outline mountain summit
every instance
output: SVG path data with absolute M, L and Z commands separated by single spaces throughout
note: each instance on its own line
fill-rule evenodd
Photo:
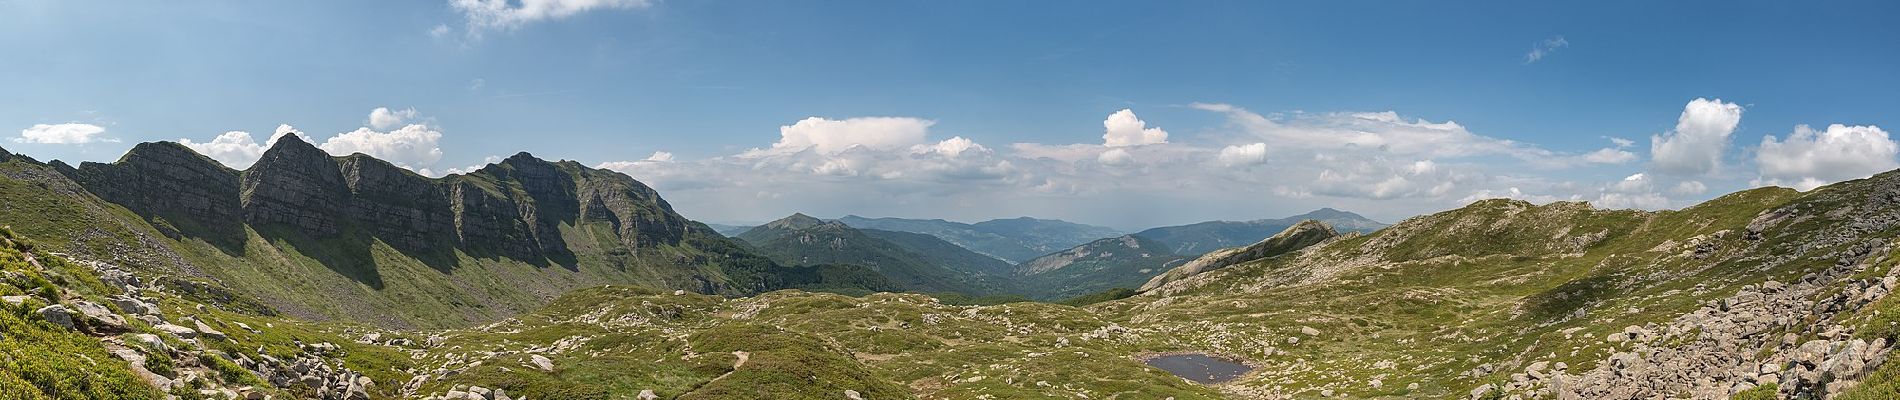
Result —
M 281 138 L 248 170 L 232 170 L 175 142 L 141 143 L 113 163 L 84 163 L 73 169 L 16 157 L 4 164 L 10 175 L 34 180 L 42 187 L 75 188 L 29 195 L 64 204 L 98 204 L 100 208 L 53 208 L 31 218 L 17 217 L 4 221 L 27 231 L 52 232 L 55 224 L 88 221 L 117 231 L 70 230 L 43 237 L 77 254 L 116 254 L 104 259 L 135 257 L 163 260 L 168 273 L 224 282 L 236 295 L 250 297 L 302 318 L 352 320 L 392 326 L 457 325 L 500 318 L 538 306 L 554 295 L 579 287 L 613 283 L 714 293 L 747 294 L 779 287 L 775 265 L 675 212 L 653 189 L 621 173 L 588 168 L 570 161 L 551 162 L 523 153 L 467 174 L 431 179 L 367 155 L 332 156 L 292 134 Z M 348 297 L 350 302 L 316 301 Z M 109 209 L 122 207 L 124 218 Z

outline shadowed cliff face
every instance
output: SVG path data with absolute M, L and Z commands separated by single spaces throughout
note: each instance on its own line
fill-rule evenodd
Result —
M 618 172 L 591 169 L 571 161 L 550 162 L 522 153 L 468 174 L 433 179 L 363 154 L 334 157 L 292 135 L 277 141 L 249 170 L 232 170 L 178 143 L 141 143 L 115 163 L 85 163 L 75 169 L 59 163 L 21 167 L 58 172 L 48 179 L 64 181 L 135 214 L 127 223 L 146 224 L 175 243 L 144 245 L 177 248 L 192 262 L 218 265 L 210 275 L 294 314 L 310 317 L 346 317 L 380 322 L 379 314 L 420 296 L 438 302 L 430 307 L 465 312 L 444 321 L 476 321 L 505 316 L 572 288 L 605 284 L 632 284 L 709 293 L 752 294 L 782 285 L 774 264 L 676 212 L 651 188 Z M 374 304 L 300 313 L 295 308 L 312 297 L 387 296 Z M 403 326 L 416 317 L 388 321 Z M 416 274 L 417 266 L 436 273 Z
M 160 219 L 166 222 L 156 227 L 163 233 L 171 237 L 189 236 L 202 238 L 228 253 L 237 252 L 244 242 L 243 212 L 239 194 L 239 172 L 225 167 L 175 142 L 141 143 L 118 161 L 110 164 L 86 162 L 77 169 L 68 171 L 72 178 L 101 199 L 122 205 L 148 219 Z
M 251 169 L 239 173 L 174 143 L 142 143 L 115 164 L 85 163 L 72 175 L 91 192 L 149 218 L 157 217 L 176 227 L 162 232 L 204 239 L 230 252 L 241 251 L 245 223 L 269 237 L 299 241 L 342 238 L 355 243 L 376 239 L 447 272 L 454 266 L 453 249 L 484 257 L 503 257 L 541 265 L 575 266 L 576 258 L 560 227 L 599 223 L 615 235 L 613 242 L 635 253 L 639 248 L 679 243 L 694 224 L 676 214 L 651 188 L 619 173 L 589 169 L 574 162 L 548 162 L 524 152 L 470 174 L 431 179 L 363 154 L 334 157 L 292 135 L 277 141 Z
M 242 174 L 240 199 L 242 203 L 246 222 L 254 226 L 283 225 L 314 236 L 334 235 L 341 230 L 350 195 L 337 164 L 328 154 L 293 135 L 288 135 L 278 140 L 249 170 Z

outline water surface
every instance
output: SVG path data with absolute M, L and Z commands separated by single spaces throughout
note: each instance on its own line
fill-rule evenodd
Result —
M 1253 369 L 1247 365 L 1208 355 L 1190 353 L 1155 357 L 1144 361 L 1149 365 L 1201 384 L 1212 384 L 1224 382 L 1238 377 Z

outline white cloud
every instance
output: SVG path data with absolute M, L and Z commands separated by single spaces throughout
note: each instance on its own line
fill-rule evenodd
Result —
M 63 144 L 83 144 L 97 142 L 117 142 L 117 139 L 103 138 L 99 136 L 105 132 L 105 128 L 96 125 L 81 123 L 63 123 L 61 124 L 36 124 L 21 131 L 21 136 L 11 139 L 17 143 Z
M 279 138 L 288 134 L 300 133 L 292 127 L 286 124 L 279 126 L 271 137 L 263 145 L 256 142 L 251 133 L 243 131 L 230 131 L 222 134 L 207 142 L 195 142 L 186 138 L 177 139 L 179 143 L 234 169 L 246 169 L 260 158 L 263 152 Z
M 1585 154 L 1583 158 L 1585 161 L 1602 164 L 1622 164 L 1637 160 L 1637 155 L 1631 152 L 1623 150 L 1608 148 L 1604 148 L 1593 152 Z
M 991 153 L 989 149 L 969 139 L 957 136 L 931 145 L 920 144 L 911 146 L 911 154 L 928 154 L 932 153 L 954 158 L 966 152 Z
M 1145 121 L 1140 120 L 1130 109 L 1123 109 L 1108 116 L 1104 121 L 1105 132 L 1103 136 L 1106 146 L 1115 147 L 1131 146 L 1168 143 L 1168 133 L 1160 128 L 1147 128 Z
M 1699 181 L 1691 181 L 1680 182 L 1670 190 L 1671 194 L 1684 196 L 1695 195 L 1699 195 L 1707 192 L 1707 186 Z
M 1849 126 L 1834 123 L 1821 132 L 1804 125 L 1799 126 L 1783 141 L 1771 135 L 1764 137 L 1757 153 L 1757 163 L 1761 173 L 1756 185 L 1790 185 L 1801 190 L 1809 190 L 1822 185 L 1843 180 L 1861 178 L 1900 167 L 1895 158 L 1900 148 L 1888 133 L 1876 126 Z
M 654 3 L 650 0 L 449 0 L 449 4 L 467 20 L 469 35 L 479 35 L 482 30 L 513 30 L 530 23 L 567 18 L 581 13 L 599 9 L 636 9 L 649 7 Z
M 386 130 L 400 125 L 417 117 L 417 112 L 414 108 L 410 108 L 399 110 L 391 110 L 386 107 L 377 107 L 370 112 L 368 119 L 369 127 L 379 130 Z
M 196 142 L 190 139 L 178 139 L 179 143 L 235 169 L 248 168 L 282 136 L 294 134 L 310 139 L 320 149 L 332 155 L 346 155 L 354 153 L 363 153 L 428 176 L 438 176 L 431 168 L 444 155 L 438 145 L 443 133 L 431 126 L 420 124 L 409 124 L 393 130 L 383 131 L 365 127 L 320 141 L 315 140 L 287 124 L 278 125 L 268 140 L 259 144 L 249 132 L 239 131 L 226 132 L 206 142 Z M 396 122 L 415 118 L 416 114 L 412 109 L 391 112 L 384 107 L 371 111 L 371 125 L 382 121 L 385 125 L 393 123 L 389 118 L 396 118 Z M 450 169 L 449 172 L 470 171 L 480 166 L 465 169 Z
M 808 149 L 821 154 L 836 154 L 857 146 L 878 150 L 887 150 L 903 148 L 923 143 L 929 127 L 935 123 L 929 120 L 904 117 L 865 117 L 836 120 L 819 117 L 810 117 L 790 125 L 779 127 L 781 138 L 767 150 L 753 150 L 748 154 L 759 155 L 767 152 L 778 153 L 803 151 Z
M 356 153 L 363 153 L 406 168 L 415 169 L 425 168 L 440 160 L 443 154 L 438 145 L 443 133 L 427 125 L 413 124 L 386 132 L 376 131 L 366 127 L 340 134 L 325 141 L 317 146 L 332 155 L 346 155 Z
M 451 30 L 446 24 L 438 24 L 427 31 L 430 36 L 436 38 L 441 38 L 447 36 Z
M 464 167 L 455 167 L 442 171 L 442 175 L 436 175 L 432 173 L 420 173 L 426 176 L 436 177 L 445 176 L 451 174 L 466 174 L 474 172 L 483 168 L 490 164 L 500 163 L 504 158 L 497 155 L 491 155 L 484 158 L 483 163 Z M 596 167 L 599 168 L 606 168 L 604 167 Z
M 906 117 L 830 119 L 812 118 L 781 126 L 779 138 L 769 146 L 723 156 L 665 162 L 635 160 L 600 163 L 661 189 L 689 215 L 731 220 L 768 220 L 793 211 L 935 217 L 1028 215 L 1126 215 L 1157 203 L 1178 204 L 1176 213 L 1236 213 L 1225 218 L 1245 217 L 1258 210 L 1258 198 L 1272 198 L 1276 204 L 1368 210 L 1393 218 L 1459 206 L 1461 201 L 1506 196 L 1533 201 L 1586 200 L 1603 207 L 1655 209 L 1691 204 L 1714 188 L 1726 188 L 1738 183 L 1652 170 L 1631 172 L 1618 167 L 1642 159 L 1634 141 L 1606 137 L 1608 147 L 1564 152 L 1503 138 L 1477 134 L 1458 122 L 1404 116 L 1392 111 L 1257 114 L 1233 105 L 1198 103 L 1191 108 L 1223 114 L 1225 121 L 1192 138 L 1164 138 L 1131 112 L 1108 116 L 1102 142 L 986 146 L 964 136 L 934 136 L 932 121 Z M 1693 106 L 1686 107 L 1678 127 L 1652 140 L 1667 153 L 1693 139 L 1732 133 L 1735 125 Z M 1729 104 L 1705 99 L 1699 102 L 1721 112 Z M 1587 181 L 1607 172 L 1623 179 Z M 1240 168 L 1252 164 L 1271 164 L 1274 168 Z
M 1264 163 L 1266 159 L 1267 147 L 1265 143 L 1254 143 L 1243 145 L 1230 145 L 1222 148 L 1218 156 L 1218 160 L 1223 164 L 1230 166 L 1251 165 Z
M 642 161 L 657 162 L 669 162 L 673 161 L 674 157 L 673 153 L 664 151 L 655 151 L 652 155 Z
M 1133 163 L 1134 157 L 1126 149 L 1118 148 L 1111 148 L 1101 153 L 1097 158 L 1097 161 L 1102 164 L 1112 166 L 1125 166 Z
M 1743 109 L 1738 104 L 1722 102 L 1719 98 L 1714 100 L 1699 98 L 1689 102 L 1685 107 L 1674 130 L 1665 134 L 1652 136 L 1651 156 L 1654 169 L 1662 173 L 1686 176 L 1710 174 L 1720 168 L 1723 154 L 1729 142 L 1729 138 L 1739 124 Z
M 1534 63 L 1554 53 L 1558 50 L 1569 46 L 1569 42 L 1562 36 L 1556 36 L 1551 38 L 1543 40 L 1533 44 L 1531 50 L 1526 54 L 1524 64 Z

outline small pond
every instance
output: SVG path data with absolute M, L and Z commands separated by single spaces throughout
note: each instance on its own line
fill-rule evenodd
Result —
M 1156 356 L 1148 359 L 1144 363 L 1201 384 L 1214 384 L 1231 380 L 1248 372 L 1253 368 L 1244 364 L 1217 357 L 1195 353 Z

